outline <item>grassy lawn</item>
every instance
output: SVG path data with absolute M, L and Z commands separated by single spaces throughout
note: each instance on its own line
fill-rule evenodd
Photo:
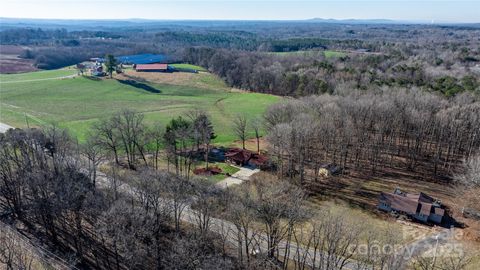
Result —
M 337 57 L 335 58 L 343 57 L 347 55 L 346 53 L 337 51 L 329 50 L 325 50 L 324 53 L 325 57 L 328 58 L 332 58 Z
M 205 177 L 210 183 L 214 184 L 228 177 L 226 174 L 232 175 L 240 170 L 239 168 L 232 166 L 226 163 L 216 162 L 212 162 L 214 163 L 209 163 L 209 167 L 213 167 L 216 166 L 223 170 L 221 174 L 220 174 L 209 176 L 208 177 L 202 176 L 197 176 L 200 177 Z M 195 168 L 198 168 L 205 167 L 205 162 L 198 162 L 195 164 Z
M 70 68 L 68 69 L 64 69 L 52 70 L 32 72 L 27 73 L 11 74 L 0 74 L 0 82 L 3 83 L 14 82 L 28 80 L 49 79 L 77 74 L 77 70 L 73 69 L 74 68 Z M 3 85 L 2 88 L 4 87 Z
M 245 113 L 248 118 L 252 118 L 263 113 L 268 106 L 279 101 L 279 97 L 263 94 L 235 92 L 228 91 L 222 82 L 214 76 L 209 74 L 191 74 L 201 75 L 202 87 L 195 86 L 197 79 L 184 81 L 179 85 L 145 82 L 149 88 L 155 88 L 160 93 L 152 93 L 141 87 L 129 85 L 114 79 L 107 79 L 95 80 L 85 77 L 81 77 L 59 80 L 49 80 L 33 82 L 3 83 L 5 81 L 17 81 L 19 77 L 29 80 L 73 74 L 75 70 L 58 70 L 54 71 L 45 71 L 15 75 L 2 75 L 2 81 L 0 89 L 0 121 L 16 127 L 25 127 L 28 119 L 29 126 L 40 126 L 47 123 L 57 123 L 61 126 L 69 128 L 73 134 L 83 139 L 90 125 L 97 120 L 125 108 L 136 110 L 145 114 L 147 124 L 158 122 L 164 125 L 171 119 L 196 108 L 203 109 L 211 115 L 217 135 L 216 144 L 228 144 L 235 140 L 231 122 L 237 113 Z
M 181 69 L 191 69 L 199 71 L 207 71 L 206 69 L 200 66 L 189 64 L 181 63 L 183 64 L 170 64 L 170 66 Z

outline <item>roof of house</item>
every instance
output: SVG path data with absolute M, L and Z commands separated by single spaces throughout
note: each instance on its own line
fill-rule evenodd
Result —
M 166 70 L 168 69 L 168 65 L 166 64 L 137 64 L 135 68 L 137 70 Z
M 252 155 L 252 152 L 249 151 L 244 149 L 236 148 L 234 148 L 229 150 L 225 153 L 225 157 L 228 158 L 229 158 L 235 161 L 245 163 L 249 161 Z
M 258 166 L 260 166 L 265 165 L 268 160 L 269 159 L 265 156 L 260 154 L 253 154 L 251 160 L 249 161 Z
M 436 201 L 431 197 L 422 192 L 421 192 L 418 194 L 404 193 L 404 195 L 408 198 L 410 198 L 414 200 L 421 201 L 419 202 L 432 203 Z
M 229 150 L 225 153 L 225 157 L 234 161 L 246 164 L 246 163 L 250 162 L 256 165 L 262 165 L 266 163 L 268 159 L 266 156 L 253 152 L 249 150 L 237 148 L 233 148 Z
M 420 213 L 421 214 L 426 216 L 430 215 L 432 208 L 432 204 L 426 203 L 424 203 L 420 202 L 419 205 L 421 206 Z
M 389 204 L 391 208 L 395 210 L 404 212 L 413 215 L 417 214 L 421 214 L 427 216 L 432 212 L 438 215 L 442 215 L 443 216 L 445 212 L 444 209 L 437 207 L 433 207 L 435 200 L 431 197 L 423 193 L 416 194 L 412 194 L 401 192 L 397 192 L 397 190 L 393 193 L 381 193 L 380 200 L 385 202 Z
M 388 193 L 384 193 L 382 192 L 380 196 L 382 200 L 387 202 L 390 204 L 391 208 L 405 212 L 411 214 L 415 214 L 417 210 L 418 205 L 418 201 L 413 200 L 397 194 Z

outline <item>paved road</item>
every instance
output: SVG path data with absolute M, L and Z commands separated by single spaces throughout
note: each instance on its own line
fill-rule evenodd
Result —
M 418 240 L 411 243 L 404 247 L 405 255 L 404 261 L 407 261 L 417 256 L 423 255 L 426 252 L 433 249 L 438 245 L 442 245 L 447 243 L 452 240 L 454 233 L 453 229 L 443 229 L 442 231 L 437 233 Z
M 259 169 L 251 169 L 243 167 L 241 167 L 239 171 L 219 182 L 215 184 L 217 187 L 222 188 L 226 188 L 231 186 L 240 184 L 245 181 L 248 181 L 252 175 L 260 171 Z
M 8 129 L 12 129 L 15 128 L 11 126 L 3 123 L 0 123 L 0 133 L 5 133 Z

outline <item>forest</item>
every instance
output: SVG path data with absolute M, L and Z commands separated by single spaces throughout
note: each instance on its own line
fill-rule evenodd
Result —
M 478 78 L 480 58 L 479 41 L 480 30 L 476 25 L 462 26 L 382 24 L 362 25 L 351 25 L 308 22 L 269 22 L 193 23 L 163 24 L 159 22 L 140 29 L 132 27 L 111 28 L 94 31 L 90 28 L 72 30 L 11 27 L 0 32 L 1 44 L 14 44 L 28 46 L 20 56 L 35 61 L 37 68 L 52 69 L 75 64 L 93 57 L 102 57 L 106 54 L 122 55 L 140 53 L 159 53 L 171 56 L 169 62 L 186 62 L 202 66 L 223 78 L 232 86 L 251 91 L 298 97 L 324 93 L 332 93 L 340 88 L 367 89 L 386 87 L 416 87 L 429 91 L 439 92 L 446 96 L 452 96 L 462 92 L 478 92 L 480 82 Z M 341 52 L 339 56 L 327 57 L 328 51 Z

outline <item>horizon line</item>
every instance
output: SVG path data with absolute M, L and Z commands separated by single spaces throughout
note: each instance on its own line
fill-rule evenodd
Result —
M 378 18 L 346 18 L 342 19 L 334 18 L 318 18 L 288 19 L 284 18 L 274 19 L 237 19 L 201 18 L 182 18 L 172 19 L 150 18 L 141 18 L 137 17 L 125 18 L 52 18 L 54 17 L 46 18 L 22 17 L 14 17 L 0 16 L 0 19 L 32 20 L 39 20 L 78 21 L 136 21 L 144 20 L 147 21 L 253 21 L 262 21 L 266 22 L 271 21 L 287 21 L 293 22 L 308 21 L 312 22 L 319 21 L 331 21 L 335 22 L 354 21 L 388 21 L 394 23 L 432 24 L 479 24 L 480 22 L 471 22 L 447 20 L 442 20 L 416 19 L 400 19 Z

